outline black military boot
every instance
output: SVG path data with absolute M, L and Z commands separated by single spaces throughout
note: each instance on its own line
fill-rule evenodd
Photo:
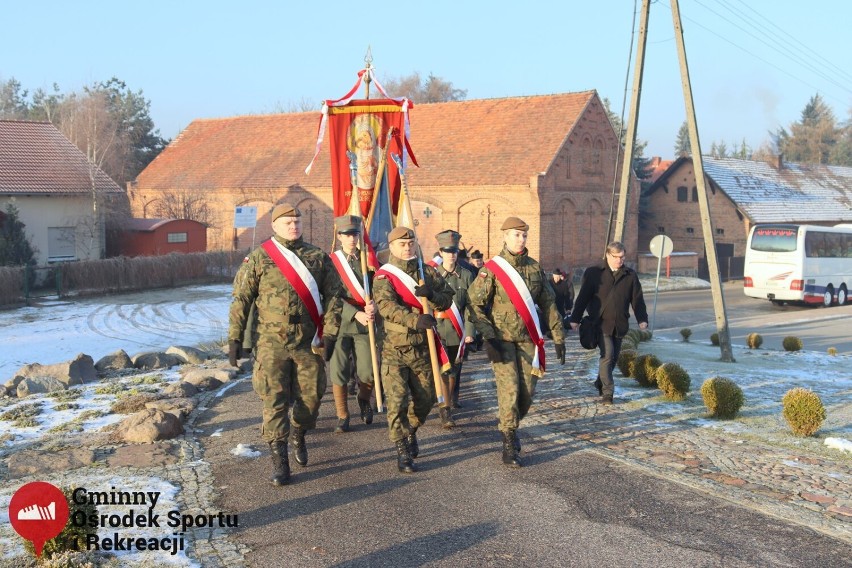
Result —
M 452 418 L 450 408 L 448 407 L 439 407 L 439 415 L 442 427 L 446 429 L 455 428 L 456 424 Z
M 599 396 L 602 396 L 603 392 L 603 386 L 600 377 L 597 377 L 594 383 L 594 385 L 597 390 L 599 394 Z
M 360 416 L 363 422 L 368 425 L 372 423 L 373 419 L 373 409 L 370 400 L 372 389 L 372 385 L 367 383 L 359 383 L 359 391 L 357 396 L 357 400 L 360 410 Z
M 520 454 L 522 450 L 521 449 L 521 445 L 519 433 L 515 430 L 514 441 L 514 447 L 516 454 Z
M 398 468 L 401 473 L 412 473 L 416 472 L 412 459 L 408 445 L 405 438 L 404 438 L 396 442 L 396 448 L 398 456 Z
M 412 429 L 411 433 L 405 438 L 409 451 L 411 459 L 417 458 L 419 454 L 419 446 L 416 435 L 416 429 Z
M 303 467 L 307 466 L 308 460 L 308 455 L 305 440 L 305 429 L 301 427 L 296 427 L 292 429 L 290 437 L 290 443 L 292 444 L 295 462 Z
M 350 419 L 348 416 L 345 418 L 339 418 L 337 425 L 333 433 L 345 433 L 350 431 Z
M 503 438 L 503 445 L 502 460 L 504 465 L 516 468 L 522 467 L 522 464 L 518 456 L 515 448 L 516 434 L 515 430 L 510 430 L 506 432 L 502 432 Z
M 269 443 L 273 467 L 273 474 L 271 478 L 272 484 L 278 486 L 282 486 L 288 484 L 290 479 L 290 472 L 289 459 L 287 447 L 287 441 L 280 441 L 274 441 Z

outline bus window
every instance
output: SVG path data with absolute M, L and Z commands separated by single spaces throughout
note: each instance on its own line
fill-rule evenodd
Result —
M 826 243 L 826 256 L 834 258 L 838 258 L 844 256 L 841 250 L 841 240 L 843 235 L 834 233 L 826 233 L 825 237 Z
M 805 237 L 805 248 L 807 257 L 826 257 L 825 237 L 825 233 L 816 231 L 809 231 Z
M 791 252 L 796 250 L 797 246 L 797 229 L 790 227 L 777 227 L 768 226 L 764 227 L 756 227 L 752 235 L 751 246 L 752 250 L 764 252 Z

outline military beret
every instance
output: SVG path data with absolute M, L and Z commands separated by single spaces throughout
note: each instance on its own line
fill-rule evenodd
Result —
M 470 258 L 473 259 L 481 259 L 483 258 L 483 254 L 477 249 L 470 253 Z
M 334 221 L 337 233 L 350 234 L 356 234 L 361 232 L 361 218 L 357 216 L 347 215 L 334 218 Z
M 280 203 L 273 208 L 271 215 L 271 221 L 275 221 L 279 217 L 283 216 L 294 217 L 300 217 L 301 213 L 298 208 L 288 203 Z
M 401 239 L 415 239 L 415 234 L 413 230 L 409 228 L 401 226 L 398 226 L 390 231 L 388 238 L 388 243 Z
M 524 231 L 528 231 L 530 226 L 518 217 L 511 216 L 506 219 L 502 225 L 500 230 L 509 230 L 514 229 Z
M 446 230 L 439 233 L 435 236 L 440 249 L 451 252 L 458 252 L 461 234 L 452 230 Z

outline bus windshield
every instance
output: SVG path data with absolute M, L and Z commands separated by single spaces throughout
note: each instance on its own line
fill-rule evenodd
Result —
M 796 250 L 797 246 L 797 227 L 764 226 L 755 228 L 752 236 L 751 245 L 752 250 L 764 252 L 791 252 Z

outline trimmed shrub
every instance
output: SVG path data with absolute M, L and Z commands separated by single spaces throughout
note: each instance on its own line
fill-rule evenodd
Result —
M 633 349 L 622 349 L 619 354 L 617 366 L 623 377 L 627 378 L 631 376 L 631 365 L 638 355 L 637 351 Z
M 826 417 L 825 409 L 819 396 L 811 390 L 799 387 L 787 391 L 782 400 L 783 415 L 794 434 L 805 437 L 813 435 L 819 429 Z
M 640 386 L 647 387 L 651 387 L 655 386 L 656 382 L 655 372 L 662 363 L 659 358 L 652 354 L 644 354 L 637 357 L 634 362 L 631 375 L 638 382 Z
M 763 339 L 761 335 L 757 333 L 751 333 L 746 337 L 746 342 L 747 346 L 751 349 L 759 349 L 763 342 Z
M 837 348 L 833 347 L 829 347 L 827 351 L 828 355 L 832 356 L 836 356 L 837 354 Z
M 719 333 L 715 332 L 710 335 L 710 340 L 712 345 L 715 346 L 719 346 L 720 344 Z
M 653 332 L 651 330 L 645 329 L 647 330 L 639 330 L 640 338 L 641 341 L 649 341 L 651 340 L 653 336 Z
M 692 330 L 689 328 L 683 328 L 680 330 L 680 334 L 682 337 L 684 342 L 688 342 L 690 337 L 692 334 Z
M 625 338 L 630 338 L 637 346 L 642 340 L 641 331 L 637 329 L 630 329 L 625 336 Z
M 803 343 L 801 339 L 797 337 L 793 336 L 787 336 L 782 340 L 782 345 L 785 350 L 789 352 L 793 352 L 801 350 L 803 347 Z
M 669 362 L 658 367 L 655 372 L 655 378 L 658 388 L 663 392 L 665 397 L 670 400 L 680 401 L 685 399 L 691 384 L 691 380 L 688 373 L 678 364 L 673 362 Z
M 743 391 L 733 380 L 722 377 L 713 377 L 708 379 L 702 384 L 701 391 L 702 397 L 705 405 L 711 413 L 711 417 L 725 419 L 731 419 L 736 416 L 743 404 L 744 400 Z
M 638 346 L 636 342 L 630 337 L 625 337 L 622 341 L 621 350 L 637 350 Z
M 97 527 L 90 527 L 87 522 L 82 528 L 69 521 L 60 534 L 45 542 L 42 552 L 41 562 L 61 554 L 87 550 L 86 542 L 89 535 L 97 535 Z M 73 501 L 72 494 L 73 489 L 67 488 L 62 490 L 68 503 L 69 515 L 72 516 L 76 513 L 87 519 L 91 516 L 98 516 L 98 511 L 95 505 L 88 502 L 84 504 L 78 504 Z M 35 549 L 31 541 L 26 540 L 23 545 L 29 554 L 35 557 Z

